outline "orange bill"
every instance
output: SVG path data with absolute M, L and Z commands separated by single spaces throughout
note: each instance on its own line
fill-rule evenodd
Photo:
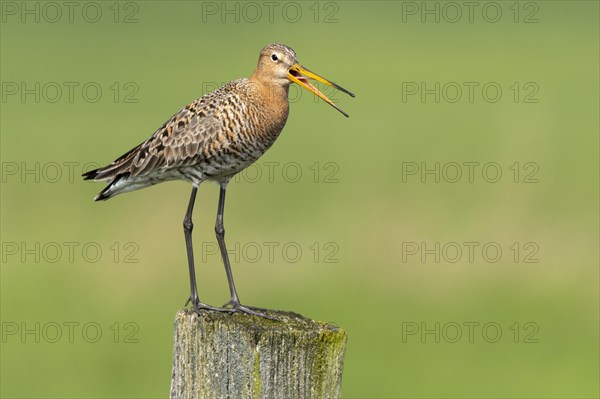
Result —
M 313 79 L 322 83 L 333 87 L 355 98 L 355 95 L 342 87 L 312 72 L 296 63 L 288 70 L 288 79 L 295 83 L 296 83 L 305 88 L 319 97 L 335 108 L 337 110 L 347 117 L 349 117 L 349 115 L 339 108 L 326 96 L 315 87 L 308 82 L 307 78 Z

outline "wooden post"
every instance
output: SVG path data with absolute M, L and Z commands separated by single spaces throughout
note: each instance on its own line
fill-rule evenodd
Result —
M 190 309 L 183 309 L 177 313 L 175 321 L 173 366 L 170 398 L 175 399 L 220 399 L 297 398 L 332 399 L 340 397 L 341 380 L 347 336 L 343 330 L 330 324 L 311 320 L 294 313 L 270 310 L 266 313 L 281 321 L 274 321 L 244 314 L 232 314 L 210 311 L 201 311 L 200 316 Z

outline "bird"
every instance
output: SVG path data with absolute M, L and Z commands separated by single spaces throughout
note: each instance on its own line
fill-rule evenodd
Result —
M 167 181 L 180 180 L 191 183 L 192 189 L 183 223 L 190 282 L 190 295 L 185 305 L 191 303 L 196 313 L 203 309 L 227 312 L 239 312 L 269 318 L 262 308 L 242 305 L 237 292 L 225 243 L 224 214 L 226 190 L 231 178 L 255 162 L 271 147 L 282 131 L 287 121 L 289 110 L 288 91 L 293 82 L 313 93 L 347 117 L 349 116 L 307 80 L 312 79 L 355 97 L 353 93 L 309 70 L 299 63 L 295 52 L 291 47 L 273 42 L 261 50 L 256 68 L 250 77 L 234 80 L 211 92 L 207 93 L 193 101 L 171 117 L 147 139 L 106 166 L 82 174 L 85 180 L 101 181 L 109 183 L 93 200 L 104 201 L 118 195 Z M 216 236 L 226 273 L 231 299 L 220 308 L 200 302 L 197 288 L 192 241 L 193 222 L 192 217 L 198 186 L 205 181 L 217 183 L 220 187 L 215 228 Z

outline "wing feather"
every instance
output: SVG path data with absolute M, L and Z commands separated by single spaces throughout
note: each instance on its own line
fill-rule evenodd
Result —
M 146 175 L 160 168 L 172 168 L 193 165 L 212 156 L 221 146 L 219 140 L 224 136 L 225 123 L 223 119 L 224 114 L 218 111 L 224 104 L 228 103 L 235 94 L 222 89 L 206 95 L 194 101 L 174 115 L 167 121 L 149 138 L 123 155 L 107 166 L 87 173 L 85 178 L 92 178 L 96 180 L 112 180 L 123 174 L 134 177 Z

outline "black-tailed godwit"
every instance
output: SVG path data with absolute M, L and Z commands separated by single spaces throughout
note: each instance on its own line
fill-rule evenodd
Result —
M 83 174 L 85 180 L 106 181 L 109 185 L 95 197 L 95 201 L 106 200 L 118 194 L 139 189 L 168 180 L 183 180 L 192 183 L 192 191 L 183 224 L 189 267 L 191 293 L 189 299 L 196 310 L 203 308 L 230 312 L 237 311 L 265 317 L 257 308 L 241 305 L 236 289 L 224 239 L 223 214 L 227 184 L 233 176 L 253 163 L 269 149 L 282 131 L 288 116 L 288 92 L 290 84 L 294 82 L 314 93 L 346 116 L 349 116 L 310 83 L 307 78 L 329 85 L 354 97 L 349 91 L 301 66 L 292 48 L 279 44 L 270 44 L 261 51 L 257 67 L 250 78 L 235 80 L 212 92 L 206 94 L 188 105 L 169 119 L 148 139 L 106 166 Z M 199 301 L 196 283 L 192 243 L 192 213 L 199 184 L 207 180 L 217 182 L 220 186 L 220 192 L 215 230 L 226 272 L 231 296 L 231 300 L 221 309 Z

